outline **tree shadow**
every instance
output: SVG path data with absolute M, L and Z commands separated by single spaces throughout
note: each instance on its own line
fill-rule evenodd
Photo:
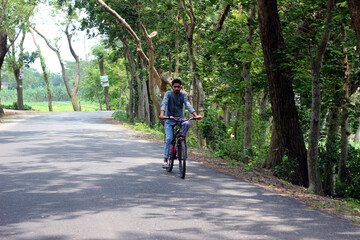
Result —
M 104 218 L 107 214 L 114 219 L 106 222 L 114 236 L 105 239 L 275 239 L 360 239 L 360 228 L 350 222 L 333 215 L 314 210 L 310 210 L 297 201 L 269 192 L 261 188 L 203 166 L 195 162 L 188 161 L 186 180 L 179 178 L 176 164 L 171 174 L 161 169 L 162 147 L 156 144 L 141 141 L 120 129 L 116 130 L 106 128 L 100 132 L 90 127 L 84 127 L 78 130 L 70 129 L 35 131 L 29 130 L 2 132 L 0 139 L 9 149 L 0 154 L 0 230 L 2 239 L 93 239 L 104 239 L 95 232 L 102 229 L 98 221 Z M 82 235 L 74 238 L 73 231 L 58 233 L 55 228 L 64 224 L 79 228 Z M 33 229 L 37 234 L 36 238 L 31 238 L 27 231 L 33 226 L 46 226 L 47 230 L 41 229 Z M 54 234 L 48 234 L 53 228 Z M 84 223 L 87 218 L 90 222 Z

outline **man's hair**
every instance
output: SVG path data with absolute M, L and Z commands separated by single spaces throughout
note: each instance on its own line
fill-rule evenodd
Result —
M 177 79 L 173 79 L 172 81 L 172 85 L 176 84 L 174 83 L 180 83 L 178 84 L 182 85 L 182 81 L 181 80 L 176 78 Z

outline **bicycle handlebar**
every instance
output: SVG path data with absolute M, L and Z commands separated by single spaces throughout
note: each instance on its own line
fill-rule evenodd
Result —
M 169 119 L 174 120 L 179 122 L 183 122 L 193 120 L 201 119 L 201 117 L 192 117 L 188 119 L 183 119 L 179 117 L 167 116 L 161 118 L 164 120 L 168 120 Z

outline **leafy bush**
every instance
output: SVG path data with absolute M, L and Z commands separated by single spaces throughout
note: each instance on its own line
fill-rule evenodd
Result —
M 227 127 L 225 123 L 223 121 L 216 117 L 216 113 L 215 109 L 209 108 L 205 114 L 206 117 L 202 119 L 203 120 L 199 122 L 199 126 L 200 132 L 206 139 L 208 145 L 213 149 L 217 148 L 218 150 L 218 144 L 222 142 L 226 138 L 227 134 Z
M 341 182 L 337 179 L 336 192 L 336 196 L 340 197 L 353 198 L 360 199 L 360 145 L 359 143 L 357 144 L 350 144 L 349 147 L 348 156 L 346 164 L 345 175 L 345 181 Z
M 6 109 L 10 109 L 19 110 L 18 107 L 17 102 L 12 103 L 14 104 L 8 105 L 2 105 L 2 107 Z M 21 110 L 33 110 L 31 106 L 24 104 L 24 108 Z
M 280 165 L 276 166 L 274 171 L 274 175 L 285 180 L 289 180 L 295 173 L 295 168 L 299 167 L 298 166 L 298 162 L 296 158 L 289 158 L 286 150 L 282 159 L 282 163 Z
M 126 112 L 124 111 L 115 111 L 112 115 L 113 118 L 123 121 L 128 121 L 126 114 Z

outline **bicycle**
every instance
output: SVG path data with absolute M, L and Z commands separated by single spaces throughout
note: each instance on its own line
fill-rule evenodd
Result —
M 181 178 L 184 179 L 185 177 L 186 168 L 187 152 L 187 147 L 186 138 L 181 132 L 181 126 L 178 127 L 176 131 L 175 130 L 175 125 L 173 131 L 173 136 L 171 142 L 169 155 L 168 160 L 168 168 L 165 169 L 169 172 L 171 172 L 172 171 L 175 159 L 178 159 L 179 163 L 179 173 Z M 163 117 L 163 120 L 169 119 L 174 120 L 181 123 L 187 121 L 200 119 L 202 118 L 194 117 L 188 119 L 184 119 L 176 117 Z

